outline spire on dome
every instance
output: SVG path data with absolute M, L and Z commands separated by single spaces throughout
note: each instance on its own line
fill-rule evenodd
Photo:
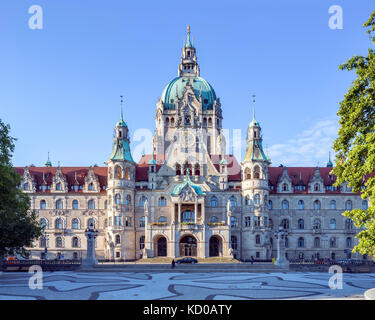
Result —
M 49 157 L 49 151 L 48 154 L 48 158 L 46 163 L 45 164 L 46 167 L 52 167 L 52 164 Z
M 200 73 L 199 64 L 198 66 L 197 60 L 195 47 L 194 47 L 190 38 L 190 26 L 188 26 L 187 33 L 187 39 L 182 50 L 181 62 L 178 69 L 178 77 L 184 76 L 188 76 L 199 77 Z
M 330 151 L 329 153 L 329 159 L 326 166 L 329 167 L 333 167 L 333 164 L 330 157 Z
M 188 25 L 187 30 L 187 40 L 185 44 L 185 47 L 193 47 L 192 43 L 190 39 L 190 25 Z

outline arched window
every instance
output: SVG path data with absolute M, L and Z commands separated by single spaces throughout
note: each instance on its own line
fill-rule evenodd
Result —
M 285 182 L 282 187 L 282 191 L 288 191 L 288 186 Z
M 95 209 L 95 203 L 93 199 L 91 200 L 89 200 L 88 203 L 88 209 Z
M 56 219 L 55 224 L 55 228 L 58 229 L 63 229 L 63 222 L 61 218 L 57 218 L 59 219 Z
M 320 186 L 317 182 L 315 185 L 314 183 L 314 191 L 320 191 Z
M 345 220 L 345 229 L 348 230 L 352 230 L 353 228 L 353 221 L 349 218 Z
M 145 198 L 147 197 L 143 195 L 140 199 L 139 204 L 140 206 L 144 206 L 145 203 L 147 198 Z
M 219 220 L 218 219 L 216 216 L 212 216 L 210 220 L 210 223 L 218 223 Z
M 235 228 L 238 227 L 238 219 L 236 217 L 232 216 L 231 216 L 230 220 L 231 224 L 231 228 Z
M 289 209 L 289 204 L 288 200 L 284 199 L 282 202 L 282 209 L 286 210 Z
M 289 248 L 289 239 L 286 235 L 285 240 L 285 248 Z
M 126 205 L 131 205 L 131 196 L 130 195 L 126 195 L 126 197 L 125 201 Z
M 140 222 L 139 226 L 143 228 L 144 226 L 145 228 L 145 220 L 146 222 L 145 216 L 143 216 L 140 218 Z
M 62 238 L 60 237 L 56 237 L 55 244 L 56 247 L 58 248 L 62 248 Z
M 351 237 L 347 237 L 346 240 L 346 247 L 351 248 L 352 248 L 353 244 L 352 239 Z
M 78 210 L 78 200 L 73 200 L 72 205 L 73 210 Z
M 60 200 L 59 198 L 56 202 L 56 209 L 62 209 L 63 207 L 61 198 Z
M 218 200 L 216 196 L 212 196 L 210 200 L 210 207 L 218 207 Z
M 140 239 L 140 248 L 141 250 L 144 249 L 145 245 L 145 236 L 141 236 Z
M 362 210 L 367 210 L 368 208 L 368 201 L 367 200 L 363 200 L 362 203 Z
M 330 240 L 330 246 L 331 248 L 335 248 L 336 246 L 336 237 L 331 237 Z
M 260 244 L 261 242 L 261 240 L 260 235 L 256 235 L 255 242 L 256 244 Z
M 231 236 L 231 247 L 234 251 L 235 250 L 238 248 L 237 240 L 237 237 L 235 236 Z
M 230 200 L 229 198 L 231 205 L 231 207 L 236 207 L 237 205 L 237 201 L 235 197 L 233 195 L 231 198 L 230 196 Z
M 90 183 L 88 186 L 88 190 L 90 191 L 94 191 L 94 187 L 93 183 Z
M 245 179 L 247 179 L 247 180 L 251 179 L 251 173 L 250 168 L 246 168 L 245 171 Z
M 115 169 L 115 178 L 120 179 L 122 179 L 122 170 L 121 166 L 116 166 Z
M 121 195 L 120 194 L 116 194 L 115 197 L 115 204 L 119 205 L 120 203 L 121 205 Z
M 289 229 L 289 220 L 287 219 L 283 219 L 281 223 L 282 228 L 285 229 Z
M 321 205 L 319 200 L 315 200 L 313 206 L 314 206 L 314 210 L 320 210 L 321 209 Z
M 121 244 L 121 239 L 120 235 L 117 234 L 115 237 L 115 244 Z
M 335 219 L 331 219 L 330 222 L 330 229 L 336 229 L 336 220 Z
M 77 237 L 73 237 L 72 240 L 72 247 L 76 248 L 79 247 L 79 239 Z
M 245 205 L 249 205 L 250 206 L 252 202 L 252 201 L 249 195 L 246 195 L 245 200 Z
M 158 220 L 159 223 L 167 223 L 167 218 L 164 216 L 160 216 Z
M 254 179 L 260 179 L 260 170 L 259 166 L 256 165 L 254 168 Z
M 56 185 L 56 189 L 57 191 L 61 191 L 61 183 L 57 183 Z
M 176 166 L 176 175 L 181 175 L 181 165 L 177 163 Z
M 158 203 L 159 207 L 163 207 L 167 206 L 167 201 L 165 197 L 163 196 L 161 196 L 158 201 Z
M 130 171 L 130 169 L 131 168 L 127 167 L 125 169 L 125 178 L 126 180 L 130 180 L 131 176 Z
M 305 246 L 305 242 L 303 237 L 299 237 L 298 240 L 298 246 L 299 248 L 303 248 Z
M 271 200 L 269 200 L 268 203 L 268 209 L 271 210 L 273 209 L 273 204 Z
M 259 205 L 260 203 L 260 195 L 259 194 L 255 194 L 254 199 L 254 204 Z
M 41 200 L 40 203 L 40 209 L 44 210 L 45 208 L 46 210 L 46 201 L 45 200 Z
M 299 219 L 298 222 L 298 229 L 304 229 L 304 220 L 303 219 Z
M 72 221 L 72 229 L 79 229 L 79 220 L 76 218 L 75 217 Z
M 336 210 L 336 201 L 335 200 L 331 200 L 330 203 L 330 209 L 332 210 Z
M 91 225 L 93 229 L 94 227 L 95 229 L 95 220 L 92 218 L 89 219 L 87 225 L 89 229 L 90 227 Z
M 316 230 L 321 230 L 321 223 L 320 219 L 315 219 L 313 223 L 313 229 Z
M 345 205 L 345 209 L 348 210 L 352 210 L 352 201 L 351 200 L 347 200 Z
M 319 248 L 320 246 L 320 238 L 319 237 L 315 237 L 314 240 L 314 247 Z
M 200 176 L 200 168 L 199 164 L 195 164 L 194 169 L 194 173 L 196 176 Z
M 304 210 L 304 201 L 303 200 L 299 200 L 298 203 L 298 209 L 300 210 Z
M 40 226 L 42 229 L 46 229 L 47 227 L 47 220 L 44 218 L 43 217 L 40 221 Z

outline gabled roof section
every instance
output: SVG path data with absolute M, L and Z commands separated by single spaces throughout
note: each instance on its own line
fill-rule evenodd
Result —
M 200 186 L 194 183 L 190 180 L 190 176 L 189 171 L 188 169 L 187 172 L 186 179 L 181 183 L 176 185 L 171 195 L 176 196 L 180 194 L 183 189 L 187 186 L 194 190 L 195 193 L 200 196 L 201 195 L 205 195 Z

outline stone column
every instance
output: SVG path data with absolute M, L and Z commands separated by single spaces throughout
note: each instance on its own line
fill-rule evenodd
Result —
M 286 230 L 283 230 L 281 226 L 280 226 L 278 231 L 275 231 L 275 236 L 277 240 L 277 258 L 275 262 L 275 265 L 277 265 L 283 268 L 285 268 L 289 269 L 289 262 L 286 257 L 285 254 L 285 239 L 287 235 L 288 234 Z
M 81 267 L 93 267 L 98 263 L 95 256 L 95 238 L 97 237 L 98 231 L 95 229 L 93 224 L 90 224 L 88 229 L 86 229 L 85 234 L 87 238 L 87 253 L 86 257 L 83 261 Z

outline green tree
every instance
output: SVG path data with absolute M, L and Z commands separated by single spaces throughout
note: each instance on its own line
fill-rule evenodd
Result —
M 367 56 L 354 56 L 345 63 L 339 66 L 340 70 L 355 71 L 356 77 L 340 105 L 338 113 L 340 127 L 338 133 L 338 137 L 334 142 L 333 146 L 336 153 L 336 162 L 333 172 L 337 177 L 337 186 L 343 183 L 347 182 L 354 192 L 360 192 L 363 199 L 369 200 L 369 206 L 367 210 L 355 209 L 342 213 L 346 217 L 351 218 L 355 226 L 362 229 L 357 236 L 359 243 L 354 247 L 353 252 L 375 256 L 375 177 L 374 173 L 375 169 L 375 53 L 374 49 L 369 47 Z M 371 41 L 375 44 L 375 10 L 363 26 L 369 35 Z
M 12 153 L 14 150 L 14 141 L 16 140 L 9 135 L 10 126 L 4 124 L 0 118 L 0 258 L 4 258 L 8 255 L 20 254 L 27 257 L 27 252 L 24 247 L 31 247 L 34 240 L 42 235 L 42 231 L 37 221 L 35 212 L 30 212 L 30 197 L 17 188 L 22 178 L 16 172 L 12 166 L 11 161 Z

